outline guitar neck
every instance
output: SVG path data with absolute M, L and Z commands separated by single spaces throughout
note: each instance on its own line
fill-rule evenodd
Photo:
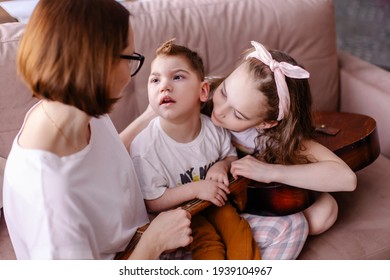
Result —
M 141 238 L 142 235 L 145 231 L 148 228 L 149 224 L 147 224 L 139 228 L 138 228 L 136 232 L 125 250 L 116 254 L 115 259 L 120 260 L 124 260 L 128 259 L 131 254 Z M 181 208 L 189 212 L 191 216 L 195 215 L 211 205 L 213 204 L 208 201 L 198 199 L 194 199 L 180 205 Z M 245 189 L 250 181 L 251 180 L 243 177 L 236 179 L 230 178 L 229 189 L 231 193 L 239 192 Z

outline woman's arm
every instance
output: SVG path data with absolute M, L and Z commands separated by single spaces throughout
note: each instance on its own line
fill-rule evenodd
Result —
M 264 163 L 250 156 L 245 157 L 232 163 L 231 173 L 235 176 L 240 175 L 264 183 L 277 182 L 312 190 L 327 192 L 338 191 L 353 191 L 356 187 L 357 181 L 355 173 L 351 170 L 347 164 L 331 151 L 322 145 L 314 141 L 310 140 L 304 143 L 306 150 L 302 152 L 313 162 L 308 164 L 286 165 Z
M 131 143 L 136 136 L 146 127 L 153 118 L 157 116 L 149 104 L 148 106 L 144 112 L 136 119 L 131 123 L 120 133 L 120 137 L 125 146 L 127 150 L 129 150 Z

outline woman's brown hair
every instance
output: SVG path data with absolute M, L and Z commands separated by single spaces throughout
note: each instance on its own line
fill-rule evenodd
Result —
M 33 96 L 61 102 L 65 104 L 72 105 L 92 116 L 96 117 L 109 112 L 117 100 L 110 97 L 110 83 L 112 66 L 119 62 L 119 54 L 128 46 L 129 13 L 122 5 L 112 0 L 40 0 L 37 5 L 27 25 L 25 33 L 20 44 L 17 61 L 19 72 L 33 92 Z

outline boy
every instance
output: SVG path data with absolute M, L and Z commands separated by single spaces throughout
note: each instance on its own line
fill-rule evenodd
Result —
M 200 114 L 201 103 L 207 100 L 209 92 L 209 84 L 204 79 L 204 68 L 202 60 L 197 53 L 183 46 L 177 45 L 171 40 L 162 45 L 156 52 L 156 57 L 153 61 L 148 83 L 148 96 L 150 105 L 158 116 L 134 139 L 130 149 L 147 208 L 152 212 L 158 212 L 175 207 L 186 201 L 196 198 L 211 201 L 214 205 L 192 218 L 192 228 L 194 240 L 189 246 L 193 259 L 260 259 L 260 254 L 249 225 L 244 219 L 239 216 L 236 210 L 227 200 L 229 180 L 228 173 L 232 161 L 237 159 L 236 152 L 230 141 L 230 134 L 223 129 L 214 126 L 208 117 Z

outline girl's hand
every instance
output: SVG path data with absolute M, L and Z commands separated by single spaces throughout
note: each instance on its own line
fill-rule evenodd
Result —
M 232 162 L 230 171 L 232 175 L 236 180 L 238 176 L 245 177 L 252 180 L 260 182 L 268 183 L 272 182 L 272 175 L 273 165 L 260 161 L 252 156 L 248 155 L 238 160 L 233 162 Z
M 218 161 L 220 162 L 217 162 L 212 166 L 210 168 L 207 172 L 205 180 L 211 180 L 217 182 L 225 184 L 227 186 L 229 185 L 228 172 L 228 167 L 226 163 L 222 161 Z
M 227 200 L 227 196 L 230 192 L 228 186 L 222 183 L 210 180 L 205 179 L 200 181 L 195 182 L 194 187 L 196 194 L 196 198 L 209 201 L 217 206 L 222 206 L 224 205 L 226 200 Z
M 192 242 L 193 238 L 191 235 L 192 231 L 190 227 L 191 221 L 191 215 L 187 211 L 178 208 L 178 209 L 171 210 L 161 213 L 156 217 L 152 221 L 147 229 L 144 234 L 145 238 L 150 241 L 152 246 L 156 246 L 160 255 L 162 252 L 186 246 Z

